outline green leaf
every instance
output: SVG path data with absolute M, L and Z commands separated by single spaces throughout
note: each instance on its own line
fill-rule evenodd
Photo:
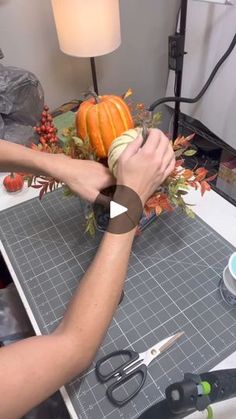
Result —
M 152 120 L 152 127 L 154 127 L 160 124 L 162 117 L 162 116 L 161 112 L 158 112 L 154 114 Z
M 91 236 L 95 236 L 96 230 L 96 224 L 95 215 L 93 211 L 90 211 L 86 216 L 86 226 L 85 233 L 91 234 L 89 235 Z
M 178 206 L 178 201 L 176 197 L 174 196 L 170 196 L 170 199 L 172 203 L 174 206 Z
M 188 193 L 188 191 L 186 190 L 178 190 L 177 194 L 180 195 L 187 195 Z
M 187 150 L 183 153 L 184 156 L 188 156 L 189 157 L 194 156 L 197 152 L 197 150 L 191 149 Z
M 195 215 L 193 211 L 187 206 L 185 207 L 185 211 L 187 215 L 188 216 L 193 219 L 195 218 Z
M 82 145 L 84 144 L 83 140 L 78 137 L 74 136 L 72 138 L 74 141 L 76 145 L 84 146 Z
M 75 196 L 76 194 L 71 191 L 68 186 L 65 185 L 64 188 L 63 195 L 66 197 Z

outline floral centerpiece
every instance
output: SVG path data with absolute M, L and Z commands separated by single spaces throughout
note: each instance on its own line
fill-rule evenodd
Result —
M 85 99 L 77 111 L 74 126 L 65 129 L 63 133 L 65 140 L 64 145 L 59 141 L 52 117 L 47 106 L 45 106 L 40 123 L 35 129 L 39 137 L 38 145 L 33 144 L 30 148 L 49 153 L 62 153 L 74 159 L 92 159 L 107 165 L 115 177 L 118 158 L 126 146 L 137 136 L 141 129 L 149 127 L 157 127 L 160 122 L 161 117 L 160 113 L 152 114 L 146 110 L 142 103 L 134 103 L 131 97 L 132 92 L 130 88 L 122 97 L 111 95 L 98 96 L 91 92 Z M 175 207 L 179 207 L 190 217 L 195 217 L 190 204 L 186 204 L 184 197 L 190 188 L 200 189 L 202 195 L 211 189 L 209 183 L 215 176 L 209 176 L 206 168 L 202 167 L 191 170 L 185 167 L 184 156 L 192 156 L 197 152 L 191 144 L 194 134 L 187 137 L 181 136 L 171 141 L 176 158 L 176 164 L 173 172 L 146 203 L 144 209 L 144 213 L 148 217 L 155 212 L 158 217 L 164 211 L 173 211 Z M 52 177 L 28 175 L 28 186 L 39 189 L 40 200 L 48 192 L 53 190 L 62 184 Z M 85 230 L 92 234 L 95 230 L 95 215 L 92 211 L 86 215 L 87 226 Z M 65 195 L 73 195 L 67 185 L 63 185 Z

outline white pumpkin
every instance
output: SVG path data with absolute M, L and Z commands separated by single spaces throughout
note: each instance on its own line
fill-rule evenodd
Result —
M 133 142 L 141 132 L 141 128 L 137 128 L 135 129 L 130 129 L 122 134 L 122 135 L 116 138 L 112 143 L 108 153 L 108 166 L 110 170 L 114 177 L 117 177 L 117 167 L 118 159 L 129 143 Z

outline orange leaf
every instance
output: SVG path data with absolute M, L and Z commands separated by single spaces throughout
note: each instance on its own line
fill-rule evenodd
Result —
M 162 209 L 166 210 L 170 212 L 172 212 L 174 209 L 171 204 L 167 195 L 166 194 L 162 194 L 164 195 L 160 196 L 159 200 L 159 204 L 162 208 Z
M 146 206 L 149 208 L 155 208 L 158 204 L 159 206 L 160 195 L 155 195 L 151 197 L 150 197 L 148 201 L 146 202 Z
M 182 174 L 186 180 L 192 178 L 193 176 L 194 175 L 192 171 L 188 169 L 186 169 Z
M 146 203 L 144 208 L 143 212 L 144 210 L 144 214 L 148 219 L 150 217 L 153 211 L 153 208 L 149 208 Z
M 188 142 L 192 140 L 194 138 L 195 134 L 194 132 L 193 134 L 192 134 L 187 137 L 186 136 L 186 141 L 188 141 Z
M 176 140 L 174 142 L 174 146 L 180 146 L 184 143 L 182 142 L 185 141 L 185 137 L 181 136 L 178 136 Z
M 191 187 L 195 188 L 196 191 L 198 187 L 196 182 L 194 181 L 190 181 L 188 182 Z
M 205 181 L 202 181 L 201 184 L 201 195 L 203 196 L 206 191 L 210 191 L 211 189 L 210 185 Z
M 162 207 L 158 205 L 155 207 L 155 212 L 158 217 L 162 212 Z
M 206 175 L 208 172 L 208 170 L 202 167 L 200 168 L 198 168 L 195 173 L 196 174 L 198 175 L 195 178 L 196 181 L 201 182 L 204 178 L 205 180 Z

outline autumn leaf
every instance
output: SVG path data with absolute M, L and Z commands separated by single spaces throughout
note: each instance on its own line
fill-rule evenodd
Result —
M 182 172 L 183 177 L 187 180 L 193 177 L 194 176 L 193 172 L 189 169 L 185 169 L 187 170 L 184 170 L 183 174 Z
M 47 193 L 47 188 L 48 190 L 49 183 L 45 183 L 44 186 L 43 185 L 39 194 L 39 199 L 41 200 L 43 196 L 43 195 Z
M 155 212 L 158 217 L 162 212 L 163 210 L 161 206 L 159 205 L 158 204 L 155 208 Z
M 124 100 L 131 96 L 133 93 L 132 89 L 130 87 L 122 96 L 122 97 Z
M 150 208 L 155 208 L 158 204 L 159 206 L 159 203 L 160 195 L 155 195 L 150 198 L 148 200 L 146 204 L 147 207 Z
M 204 178 L 205 180 L 206 175 L 208 172 L 208 170 L 202 167 L 200 168 L 198 168 L 195 173 L 196 173 L 197 176 L 195 177 L 195 181 L 201 182 Z
M 168 196 L 163 194 L 164 195 L 160 196 L 159 200 L 159 204 L 162 208 L 163 210 L 167 210 L 168 212 L 172 212 L 174 209 L 170 202 L 169 198 Z
M 173 145 L 175 146 L 179 146 L 182 145 L 183 141 L 184 140 L 186 139 L 182 136 L 178 136 L 176 140 L 175 140 Z
M 210 191 L 211 189 L 210 185 L 205 181 L 202 181 L 201 184 L 201 195 L 203 196 L 206 191 Z
M 195 136 L 195 133 L 194 133 L 190 134 L 190 135 L 186 137 L 186 141 L 190 142 Z
M 189 181 L 189 185 L 194 188 L 195 188 L 196 191 L 198 188 L 198 186 L 196 182 L 194 181 Z

